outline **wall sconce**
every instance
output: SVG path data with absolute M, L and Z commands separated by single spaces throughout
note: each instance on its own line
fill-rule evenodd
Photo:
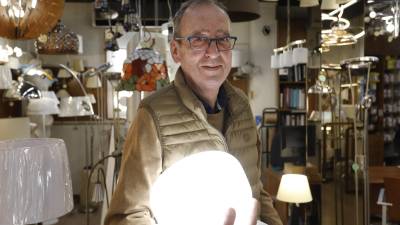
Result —
M 0 24 L 2 24 L 2 29 L 0 29 L 0 36 L 12 39 L 32 39 L 37 37 L 41 34 L 47 32 L 54 27 L 57 21 L 62 15 L 64 4 L 64 0 L 0 0 L 0 16 Z

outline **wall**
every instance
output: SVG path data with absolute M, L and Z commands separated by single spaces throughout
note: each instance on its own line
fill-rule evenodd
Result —
M 232 33 L 240 38 L 238 42 L 240 47 L 247 44 L 249 47 L 249 58 L 250 62 L 261 69 L 261 73 L 251 75 L 250 86 L 250 102 L 252 109 L 254 115 L 261 115 L 264 108 L 269 107 L 277 107 L 277 76 L 275 71 L 270 68 L 270 56 L 273 52 L 273 49 L 276 48 L 277 24 L 275 18 L 275 9 L 276 3 L 260 3 L 260 13 L 261 17 L 255 21 L 238 23 L 234 23 L 232 27 Z M 266 36 L 261 32 L 264 25 L 270 26 L 271 30 L 270 34 Z
M 65 25 L 72 31 L 82 36 L 83 36 L 83 54 L 77 55 L 39 55 L 45 65 L 57 65 L 61 63 L 65 65 L 68 61 L 71 62 L 76 58 L 80 58 L 84 60 L 85 66 L 94 67 L 98 66 L 102 64 L 106 61 L 106 57 L 104 49 L 104 28 L 96 28 L 92 26 L 93 7 L 93 3 L 65 3 L 64 13 L 60 21 Z

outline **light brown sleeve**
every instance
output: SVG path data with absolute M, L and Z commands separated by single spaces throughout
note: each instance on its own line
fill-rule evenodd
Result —
M 105 225 L 149 225 L 154 224 L 149 207 L 149 189 L 162 170 L 162 164 L 161 147 L 153 119 L 147 110 L 140 108 L 134 121 L 128 132 L 124 145 L 123 158 L 118 182 L 114 193 L 111 202 L 105 221 Z

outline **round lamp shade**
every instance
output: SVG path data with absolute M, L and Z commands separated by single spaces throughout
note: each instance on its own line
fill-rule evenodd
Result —
M 0 31 L 0 36 L 11 39 L 32 39 L 36 38 L 40 35 L 49 32 L 56 24 L 62 15 L 64 7 L 64 0 L 38 0 L 35 8 L 30 9 L 20 21 L 20 23 L 14 23 L 16 22 L 8 17 L 7 7 L 0 7 L 0 22 L 1 26 Z M 18 2 L 13 0 L 12 2 Z
M 304 203 L 312 201 L 312 197 L 308 181 L 307 176 L 299 174 L 286 174 L 281 177 L 281 179 L 276 198 L 281 201 L 292 203 Z
M 235 224 L 246 224 L 243 220 L 249 213 L 249 203 L 252 199 L 252 191 L 246 176 L 242 167 L 238 160 L 228 153 L 220 151 L 205 151 L 188 156 L 177 162 L 163 172 L 158 178 L 151 189 L 150 196 L 150 205 L 153 213 L 159 224 L 166 225 L 187 225 L 222 224 L 223 217 L 229 208 L 235 209 L 236 215 L 236 219 Z
M 69 166 L 68 157 L 65 144 L 62 139 L 55 139 L 41 138 L 39 139 L 16 139 L 4 141 L 0 141 L 0 177 L 1 183 L 0 190 L 0 224 L 8 224 L 12 225 L 23 224 L 37 224 L 46 221 L 53 220 L 64 215 L 73 209 L 73 200 L 72 185 Z
M 228 14 L 232 22 L 245 22 L 254 20 L 259 18 L 260 16 L 259 11 L 260 5 L 259 7 L 259 2 L 256 0 L 247 0 L 244 5 L 242 0 L 219 0 L 226 6 Z

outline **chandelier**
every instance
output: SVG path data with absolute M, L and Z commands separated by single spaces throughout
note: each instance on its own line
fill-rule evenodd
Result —
M 64 6 L 64 0 L 0 0 L 0 22 L 1 26 L 0 33 L 0 37 L 3 37 L 11 39 L 32 39 L 37 37 L 41 34 L 47 32 L 54 27 L 60 17 L 61 17 Z

